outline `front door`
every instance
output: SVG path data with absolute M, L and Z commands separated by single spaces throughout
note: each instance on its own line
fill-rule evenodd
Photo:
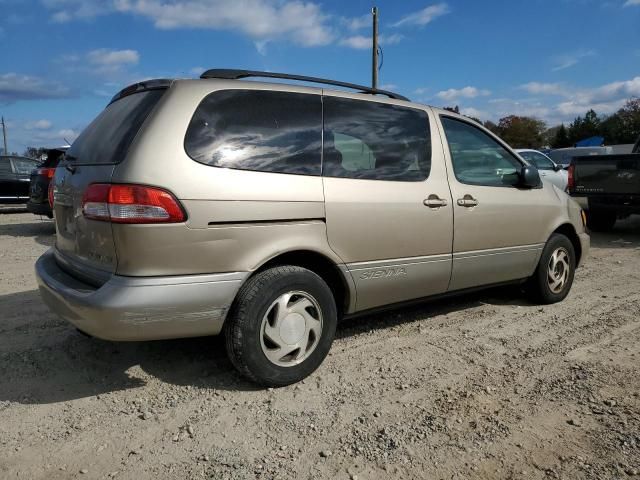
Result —
M 538 258 L 546 240 L 549 219 L 557 207 L 557 202 L 542 188 L 519 188 L 519 172 L 523 163 L 493 136 L 478 126 L 458 118 L 442 115 L 440 119 L 443 130 L 443 144 L 448 145 L 447 163 L 454 208 L 453 268 L 449 291 L 525 278 L 533 273 Z
M 430 128 L 433 118 L 430 110 L 403 107 L 391 103 L 353 99 L 324 94 L 323 177 L 329 244 L 346 264 L 355 282 L 357 292 L 356 309 L 360 310 L 445 292 L 451 278 L 452 208 L 441 145 L 435 128 Z

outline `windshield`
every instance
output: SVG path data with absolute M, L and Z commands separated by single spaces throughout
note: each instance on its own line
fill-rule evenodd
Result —
M 67 160 L 79 164 L 109 164 L 118 163 L 124 159 L 129 147 L 143 123 L 164 93 L 166 89 L 155 89 L 132 94 L 121 98 L 107 106 L 98 116 L 79 136 L 65 155 Z
M 520 155 L 539 170 L 554 170 L 554 163 L 547 157 L 543 154 L 539 152 L 527 151 L 519 152 Z

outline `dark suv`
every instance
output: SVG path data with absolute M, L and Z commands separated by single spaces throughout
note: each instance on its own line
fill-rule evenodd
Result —
M 66 151 L 69 147 L 61 147 L 47 150 L 47 158 L 43 164 L 38 168 L 31 171 L 30 179 L 29 198 L 27 205 L 28 211 L 37 215 L 44 215 L 50 218 L 53 217 L 52 209 L 48 197 L 48 191 L 50 182 L 55 172 L 56 167 Z

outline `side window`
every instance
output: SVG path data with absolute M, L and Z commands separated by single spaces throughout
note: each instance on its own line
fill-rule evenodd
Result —
M 421 181 L 428 177 L 431 165 L 431 148 L 429 123 L 426 111 L 387 104 L 335 97 L 324 96 L 324 143 L 323 176 L 376 180 L 403 181 Z
M 36 167 L 36 163 L 28 160 L 13 159 L 14 173 L 21 175 L 26 175 L 30 174 L 32 170 Z
M 494 186 L 515 186 L 519 180 L 518 174 L 522 164 L 509 152 L 491 137 L 481 130 L 465 122 L 441 115 L 441 120 L 450 150 L 454 173 L 458 181 L 468 184 Z
M 190 123 L 185 138 L 185 149 L 188 155 L 198 162 L 213 166 L 256 171 L 294 174 L 317 175 L 321 174 L 322 108 L 321 97 L 317 95 L 256 90 L 223 90 L 208 95 L 198 106 Z

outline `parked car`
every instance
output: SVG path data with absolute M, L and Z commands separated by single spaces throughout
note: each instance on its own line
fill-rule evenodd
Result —
M 574 157 L 569 168 L 569 192 L 587 212 L 588 225 L 591 230 L 598 231 L 609 231 L 614 227 L 617 219 L 625 218 L 633 214 L 640 214 L 640 136 L 630 154 L 603 155 Z
M 557 164 L 561 165 L 564 169 L 568 169 L 571 162 L 572 158 L 579 156 L 596 155 L 607 155 L 613 153 L 613 149 L 608 146 L 599 146 L 597 147 L 571 147 L 552 150 L 549 154 L 550 158 Z
M 0 203 L 6 203 L 15 204 L 26 203 L 29 197 L 29 176 L 32 170 L 39 165 L 38 161 L 30 158 L 18 156 L 0 156 Z
M 567 171 L 562 168 L 562 166 L 557 164 L 546 155 L 536 150 L 528 149 L 516 149 L 516 152 L 529 163 L 537 168 L 543 180 L 548 181 L 557 186 L 560 190 L 564 191 L 567 186 L 568 175 Z
M 242 374 L 263 385 L 282 386 L 304 379 L 321 364 L 332 344 L 338 318 L 415 300 L 508 283 L 522 283 L 536 301 L 547 304 L 563 300 L 570 290 L 575 270 L 590 249 L 580 207 L 563 192 L 541 181 L 535 167 L 527 165 L 509 146 L 474 121 L 448 111 L 414 103 L 395 93 L 335 81 L 267 72 L 209 70 L 196 80 L 148 81 L 123 89 L 74 142 L 53 177 L 56 246 L 37 260 L 36 271 L 42 297 L 51 309 L 90 335 L 111 340 L 141 340 L 223 334 L 230 359 Z M 251 76 L 301 80 L 349 88 L 349 92 L 280 83 L 262 83 L 240 80 Z
M 49 149 L 46 151 L 47 157 L 45 161 L 37 168 L 31 171 L 30 178 L 29 199 L 27 203 L 27 209 L 31 212 L 37 215 L 44 215 L 52 219 L 53 215 L 48 196 L 48 192 L 50 181 L 61 158 L 69 147 L 64 145 L 63 147 Z

